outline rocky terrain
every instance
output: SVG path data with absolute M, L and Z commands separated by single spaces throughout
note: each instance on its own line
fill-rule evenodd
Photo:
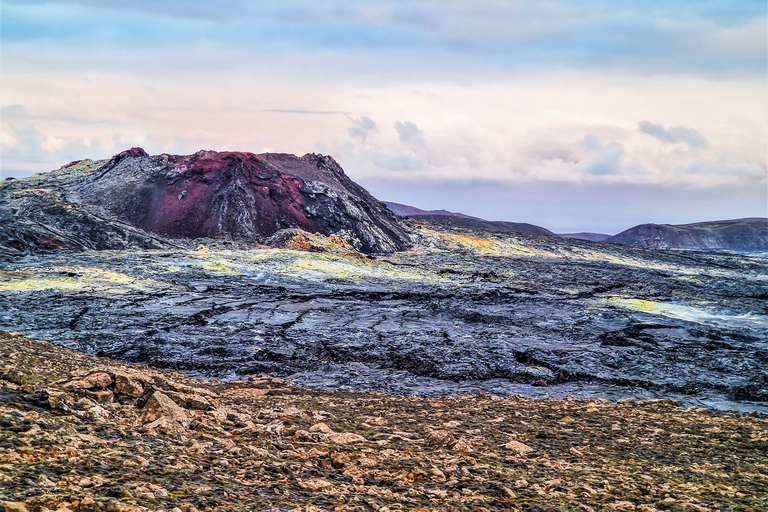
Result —
M 176 370 L 192 376 L 235 380 L 265 373 L 319 389 L 367 390 L 406 395 L 439 396 L 484 392 L 547 397 L 674 398 L 687 404 L 727 410 L 768 412 L 768 310 L 768 269 L 763 258 L 713 253 L 682 253 L 492 231 L 481 231 L 411 223 L 414 250 L 375 257 L 359 253 L 341 239 L 296 231 L 282 232 L 270 241 L 276 248 L 199 247 L 195 250 L 169 250 L 65 252 L 19 258 L 3 265 L 0 274 L 0 327 L 87 353 Z
M 163 248 L 183 245 L 186 240 L 200 238 L 225 239 L 257 244 L 282 229 L 293 228 L 341 237 L 358 250 L 366 253 L 391 252 L 408 248 L 409 240 L 393 214 L 380 202 L 346 176 L 340 166 L 330 157 L 312 154 L 296 157 L 292 155 L 202 151 L 189 156 L 167 155 L 149 156 L 142 148 L 133 148 L 104 161 L 85 160 L 72 163 L 52 173 L 0 183 L 0 256 L 60 249 L 88 249 Z
M 329 392 L 305 389 L 275 378 L 258 375 L 239 382 L 199 381 L 179 374 L 84 355 L 15 334 L 0 332 L 0 510 L 18 512 L 265 511 L 510 510 L 533 511 L 556 510 L 689 511 L 722 510 L 759 511 L 768 508 L 768 424 L 765 419 L 681 407 L 673 401 L 546 400 L 480 395 L 435 399 L 397 397 L 374 393 Z
M 606 242 L 652 248 L 677 249 L 756 251 L 768 251 L 768 218 L 745 218 L 747 219 L 726 220 L 679 225 L 657 224 L 645 224 L 636 226 L 604 240 Z
M 423 210 L 410 206 L 392 202 L 385 202 L 386 206 L 396 214 L 400 216 L 428 222 L 439 225 L 477 229 L 485 229 L 514 232 L 534 235 L 555 236 L 554 233 L 542 227 L 526 223 L 519 223 L 504 221 L 492 221 L 445 210 Z

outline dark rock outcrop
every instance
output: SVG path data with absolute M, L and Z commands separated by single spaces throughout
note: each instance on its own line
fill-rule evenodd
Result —
M 580 232 L 576 233 L 557 233 L 557 235 L 563 238 L 577 239 L 582 240 L 594 242 L 601 242 L 611 237 L 611 235 L 601 233 L 587 232 Z
M 634 227 L 606 239 L 606 242 L 650 248 L 675 249 L 758 251 L 768 251 L 768 218 L 746 218 L 742 219 L 715 221 L 680 225 L 656 224 L 645 224 Z
M 0 247 L 6 253 L 67 248 L 101 249 L 134 247 L 151 248 L 172 245 L 174 239 L 213 238 L 256 243 L 282 229 L 299 228 L 311 233 L 339 236 L 362 253 L 381 253 L 402 250 L 409 246 L 409 239 L 397 219 L 384 205 L 346 176 L 338 163 L 328 156 L 308 154 L 301 157 L 285 154 L 262 154 L 203 151 L 188 156 L 166 155 L 150 156 L 142 148 L 131 148 L 106 161 L 94 162 L 89 160 L 74 162 L 55 172 L 3 183 L 0 192 Z
M 554 233 L 542 227 L 526 223 L 519 223 L 504 221 L 492 221 L 455 212 L 444 210 L 422 210 L 418 208 L 393 202 L 385 202 L 384 204 L 397 215 L 425 221 L 440 225 L 474 229 L 487 229 L 499 231 L 514 232 L 533 235 L 556 236 Z

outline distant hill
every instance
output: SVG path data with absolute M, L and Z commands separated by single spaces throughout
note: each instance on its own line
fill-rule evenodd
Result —
M 608 234 L 587 232 L 581 232 L 577 233 L 558 233 L 557 235 L 564 238 L 567 238 L 583 240 L 595 242 L 601 242 L 611 237 L 612 236 Z
M 768 218 L 746 218 L 742 219 L 726 220 L 679 225 L 659 224 L 645 224 L 636 226 L 606 239 L 606 242 L 650 248 L 679 249 L 724 250 L 768 251 Z
M 515 232 L 526 234 L 552 236 L 557 236 L 552 232 L 542 227 L 526 223 L 518 223 L 503 221 L 492 221 L 445 210 L 424 210 L 414 207 L 397 203 L 384 201 L 384 204 L 397 215 L 427 221 L 438 224 L 460 227 Z

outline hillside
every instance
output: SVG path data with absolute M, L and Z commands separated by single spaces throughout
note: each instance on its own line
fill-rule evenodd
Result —
M 492 221 L 445 210 L 424 210 L 410 206 L 391 202 L 383 203 L 397 215 L 425 221 L 440 225 L 476 229 L 486 229 L 535 235 L 550 236 L 556 236 L 554 233 L 542 227 L 526 223 L 519 223 L 503 221 Z
M 0 248 L 4 252 L 35 252 L 71 248 L 92 249 L 165 248 L 177 245 L 177 241 L 205 238 L 238 241 L 254 245 L 285 228 L 299 228 L 308 232 L 340 236 L 360 252 L 383 253 L 405 249 L 411 243 L 398 220 L 383 204 L 346 176 L 340 166 L 331 157 L 312 154 L 297 157 L 292 155 L 202 151 L 191 155 L 149 155 L 140 148 L 133 148 L 104 161 L 85 160 L 74 162 L 56 171 L 18 180 L 5 181 L 0 184 Z
M 746 218 L 744 219 L 726 220 L 677 225 L 661 224 L 645 224 L 634 227 L 606 239 L 605 242 L 651 248 L 676 249 L 763 251 L 768 251 L 768 218 Z
M 601 242 L 611 237 L 611 235 L 601 233 L 587 232 L 580 232 L 576 233 L 557 233 L 558 236 L 565 238 L 584 240 L 588 241 L 597 242 Z

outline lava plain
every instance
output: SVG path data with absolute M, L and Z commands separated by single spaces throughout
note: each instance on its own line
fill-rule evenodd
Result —
M 236 380 L 267 373 L 314 388 L 381 392 L 397 395 L 447 396 L 481 392 L 538 397 L 670 398 L 713 409 L 768 413 L 768 270 L 765 259 L 743 255 L 654 250 L 543 237 L 413 223 L 415 250 L 385 256 L 321 253 L 269 248 L 249 249 L 202 247 L 198 250 L 97 251 L 38 254 L 1 264 L 0 274 L 0 328 L 94 355 L 151 365 L 197 377 Z

